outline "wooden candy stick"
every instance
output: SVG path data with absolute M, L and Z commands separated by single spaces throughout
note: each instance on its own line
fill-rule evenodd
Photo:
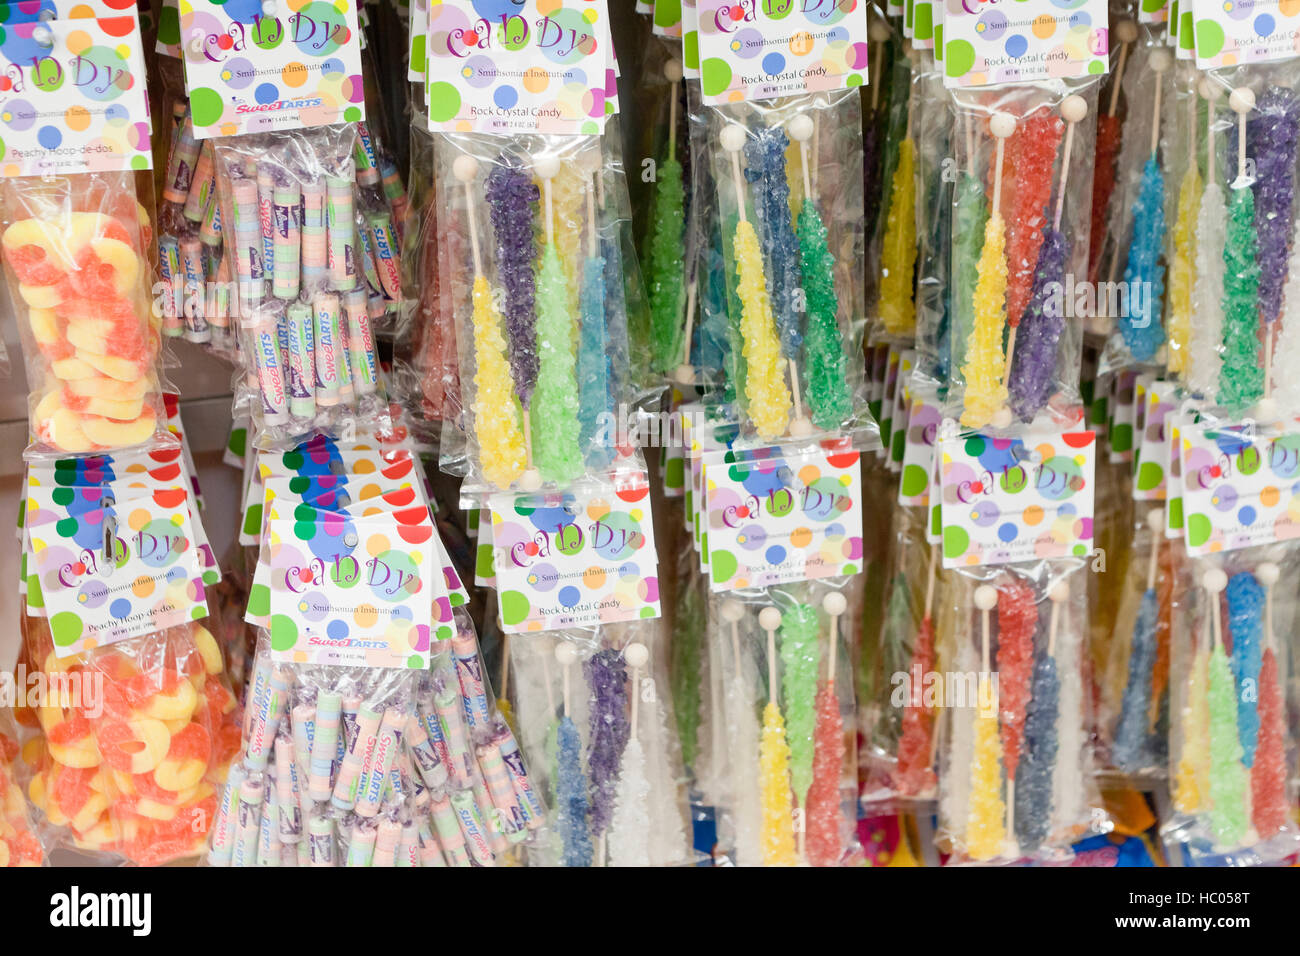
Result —
M 570 665 L 576 661 L 578 656 L 577 650 L 570 642 L 561 640 L 556 645 L 554 651 L 555 658 L 561 667 L 562 677 L 562 699 L 565 716 L 572 717 L 571 698 L 571 688 Z
M 892 32 L 887 22 L 877 17 L 872 17 L 869 26 L 869 39 L 874 49 L 871 55 L 871 110 L 873 114 L 878 108 L 881 85 L 880 74 L 884 59 L 884 48 L 890 37 Z
M 766 634 L 766 640 L 768 671 L 768 692 L 769 703 L 779 704 L 779 687 L 777 669 L 777 654 L 775 636 L 781 624 L 781 613 L 776 607 L 767 607 L 759 614 L 759 624 Z
M 720 612 L 723 621 L 729 624 L 729 628 L 734 672 L 738 676 L 740 672 L 740 662 L 739 621 L 743 619 L 745 613 L 744 606 L 740 601 L 734 598 L 728 598 L 722 605 Z
M 1131 45 L 1136 41 L 1138 34 L 1137 24 L 1132 19 L 1124 19 L 1117 22 L 1116 27 L 1116 36 L 1120 41 L 1121 45 L 1113 80 L 1107 115 L 1112 117 L 1116 115 L 1123 77 Z
M 550 670 L 550 661 L 555 651 L 555 647 L 545 642 L 540 648 L 543 674 L 543 680 L 547 701 L 548 713 L 554 718 L 556 711 L 556 705 L 552 683 L 552 678 Z M 547 641 L 544 637 L 540 640 Z
M 810 202 L 815 196 L 811 180 L 809 142 L 816 130 L 816 125 L 808 115 L 800 114 L 791 120 L 787 128 L 789 134 L 799 145 L 804 196 Z M 810 434 L 813 429 L 812 423 L 804 414 L 798 371 L 798 363 L 792 358 L 787 363 L 790 373 L 791 391 L 794 407 L 794 415 L 789 426 L 789 434 L 797 437 Z
M 640 694 L 639 689 L 639 678 L 640 670 L 648 664 L 649 652 L 645 645 L 638 642 L 631 642 L 624 649 L 624 658 L 630 669 L 629 684 L 629 694 L 631 698 L 630 717 L 630 732 L 629 739 L 637 739 L 639 703 Z
M 839 618 L 845 611 L 847 607 L 847 600 L 841 591 L 831 591 L 823 598 L 823 608 L 830 617 L 830 633 L 827 660 L 827 681 L 833 689 L 836 679 L 836 662 L 839 639 Z
M 1063 603 L 1070 598 L 1070 589 L 1067 581 L 1061 580 L 1050 590 L 1048 595 L 1051 602 L 1051 609 L 1049 623 L 1047 652 L 1050 657 L 1055 657 L 1055 647 L 1058 630 L 1060 609 Z

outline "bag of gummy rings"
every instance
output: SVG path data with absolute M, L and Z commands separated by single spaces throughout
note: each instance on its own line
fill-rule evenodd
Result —
M 359 422 L 381 420 L 389 414 L 382 389 L 357 224 L 353 157 L 356 127 L 347 125 L 252 135 L 222 140 L 215 145 L 216 175 L 228 240 L 224 246 L 224 262 L 236 281 L 230 292 L 242 359 L 235 381 L 236 391 L 253 390 L 252 410 L 259 448 L 283 448 L 317 434 L 345 435 Z
M 19 713 L 20 723 L 38 732 L 23 748 L 32 776 L 28 791 L 33 804 L 43 816 L 47 848 L 75 848 L 106 862 L 160 865 L 200 854 L 216 810 L 216 790 L 239 746 L 239 711 L 224 675 L 224 663 L 216 639 L 199 623 L 113 644 L 70 657 L 59 657 L 46 620 L 23 616 L 25 665 L 44 674 L 49 695 L 43 704 Z
M 710 108 L 711 149 L 732 314 L 745 364 L 743 383 L 736 383 L 736 397 L 745 433 L 761 441 L 818 434 L 853 435 L 856 444 L 875 443 L 876 430 L 868 412 L 860 352 L 865 330 L 861 265 L 864 247 L 861 188 L 863 159 L 859 92 L 855 89 L 832 93 L 805 94 Z
M 630 264 L 623 259 L 622 171 L 605 139 L 575 136 L 445 134 L 436 141 L 439 240 L 448 252 L 439 282 L 453 297 L 463 414 L 459 423 L 444 422 L 440 459 L 442 470 L 465 476 L 464 494 L 477 494 L 512 488 L 568 487 L 576 481 L 640 461 L 636 452 L 616 446 L 618 409 L 634 406 L 624 278 Z
M 1061 859 L 1078 839 L 1112 828 L 1093 782 L 1090 699 L 1082 693 L 1087 619 L 1086 587 L 1079 560 L 1062 560 L 958 569 L 947 595 L 954 611 L 951 630 L 938 635 L 940 658 L 949 661 L 940 684 L 911 689 L 914 698 L 941 689 L 944 726 L 940 744 L 939 845 L 965 863 L 1004 864 L 1027 858 Z
M 529 860 L 541 866 L 684 866 L 696 861 L 690 845 L 683 767 L 672 712 L 663 621 L 649 621 L 513 637 L 511 647 L 515 711 L 529 765 L 539 768 L 540 791 L 554 809 L 549 834 Z
M 0 867 L 33 866 L 41 865 L 44 859 L 44 851 L 35 832 L 30 807 L 18 772 L 23 769 L 18 759 L 20 749 L 18 731 L 11 716 L 0 713 Z
M 0 221 L 5 275 L 18 321 L 27 370 L 31 435 L 29 458 L 125 449 L 150 443 L 171 444 L 161 403 L 160 314 L 155 315 L 149 294 L 151 279 L 149 249 L 153 233 L 146 209 L 137 200 L 136 173 L 100 172 L 38 178 L 8 178 L 0 189 Z
M 1178 569 L 1174 600 L 1169 722 L 1169 772 L 1173 811 L 1161 827 L 1167 844 L 1181 844 L 1187 865 L 1208 866 L 1278 865 L 1295 854 L 1300 845 L 1300 828 L 1296 826 L 1293 772 L 1296 750 L 1294 662 L 1296 625 L 1295 582 L 1300 571 L 1300 556 L 1292 543 L 1276 543 L 1186 559 Z

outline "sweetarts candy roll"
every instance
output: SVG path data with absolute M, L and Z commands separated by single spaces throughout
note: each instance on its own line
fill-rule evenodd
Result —
M 191 183 L 183 209 L 183 216 L 196 224 L 202 221 L 205 209 L 211 200 L 216 188 L 216 174 L 213 149 L 209 144 L 204 143 L 197 159 Z
M 328 236 L 328 265 L 331 284 L 339 291 L 345 291 L 355 286 L 357 277 L 354 266 L 353 253 L 356 228 L 353 203 L 353 185 L 350 180 L 338 177 L 326 177 L 327 196 L 326 221 Z
M 340 729 L 341 694 L 322 690 L 317 696 L 315 737 L 312 744 L 309 767 L 308 792 L 313 801 L 324 801 L 329 799 L 333 791 L 331 776 L 336 755 Z
M 165 201 L 180 204 L 187 201 L 194 172 L 200 153 L 200 141 L 195 137 L 191 119 L 187 117 L 181 126 L 169 158 L 162 194 Z
M 401 838 L 402 828 L 400 822 L 387 818 L 380 821 L 377 828 L 377 835 L 372 866 L 390 868 L 396 866 L 396 855 Z
M 354 146 L 354 163 L 356 170 L 356 181 L 363 185 L 374 185 L 380 183 L 380 176 L 374 139 L 365 122 L 361 121 L 356 124 L 357 132 L 357 139 Z
M 254 734 L 264 734 L 271 713 L 273 692 L 271 687 L 272 663 L 268 655 L 259 655 L 255 663 L 247 696 L 244 735 L 247 741 L 245 760 L 250 769 L 265 769 L 272 740 L 253 742 Z M 260 763 L 254 756 L 255 749 L 261 753 Z
M 452 867 L 468 867 L 472 865 L 465 837 L 461 830 L 456 813 L 446 795 L 441 795 L 432 801 L 430 811 L 440 844 L 448 864 Z
M 369 234 L 380 281 L 386 296 L 390 299 L 396 301 L 400 299 L 400 254 L 397 237 L 394 231 L 391 216 L 383 212 L 372 212 L 365 215 L 366 225 Z
M 241 783 L 239 791 L 234 848 L 231 865 L 235 867 L 247 867 L 256 865 L 257 851 L 260 833 L 261 811 L 264 798 L 264 787 L 260 777 L 250 777 Z
M 361 697 L 356 695 L 344 695 L 342 701 L 341 712 L 342 734 L 345 745 L 344 752 L 350 749 L 357 735 L 358 721 L 358 712 L 363 702 Z
M 372 758 L 383 713 L 364 703 L 358 711 L 356 735 L 342 762 L 330 802 L 339 809 L 350 810 L 356 805 L 360 775 Z
M 247 778 L 247 771 L 240 762 L 231 765 L 226 781 L 222 789 L 215 817 L 211 829 L 211 848 L 208 855 L 209 864 L 216 866 L 229 866 L 232 858 L 236 841 L 239 798 L 242 785 Z
M 401 747 L 402 733 L 407 717 L 404 708 L 392 706 L 385 711 L 380 724 L 372 757 L 363 770 L 354 811 L 361 817 L 374 817 L 378 813 L 385 788 L 389 782 L 389 776 Z
M 524 811 L 526 823 L 529 829 L 537 829 L 543 824 L 544 812 L 540 801 L 532 787 L 524 765 L 522 755 L 517 742 L 507 726 L 503 733 L 499 734 L 493 742 L 499 747 L 502 760 L 506 767 L 521 807 Z
M 260 221 L 258 210 L 258 191 L 256 179 L 237 179 L 232 182 L 232 208 L 237 277 L 240 284 L 242 298 L 247 302 L 255 303 L 261 300 L 263 293 L 262 283 L 263 271 L 261 256 L 262 243 Z
M 448 771 L 427 733 L 423 724 L 414 715 L 407 720 L 406 735 L 407 746 L 416 769 L 424 783 L 431 790 L 440 789 L 447 783 Z
M 265 426 L 280 426 L 290 421 L 287 404 L 285 369 L 282 361 L 278 323 L 273 316 L 263 316 L 251 332 L 258 387 L 262 404 L 262 419 Z
M 450 753 L 443 735 L 442 726 L 436 712 L 436 707 L 431 706 L 431 702 L 422 701 L 419 708 L 419 715 L 421 724 L 427 733 L 429 741 L 445 771 L 450 772 Z
M 258 188 L 258 212 L 260 231 L 262 240 L 261 255 L 263 266 L 263 278 L 273 279 L 275 258 L 274 192 L 275 188 L 275 178 L 271 168 L 259 168 L 256 179 Z
M 311 816 L 308 825 L 308 837 L 309 865 L 313 867 L 335 867 L 336 849 L 333 822 L 324 816 Z
M 278 798 L 276 780 L 271 776 L 265 790 L 265 794 L 259 826 L 259 840 L 257 856 L 257 867 L 279 866 L 282 847 L 278 833 Z
M 275 764 L 277 768 L 277 802 L 279 811 L 278 830 L 281 843 L 295 843 L 301 839 L 301 791 L 292 738 L 286 726 L 282 724 L 275 742 Z
M 160 279 L 167 284 L 167 292 L 162 296 L 163 322 L 163 333 L 169 336 L 179 336 L 183 330 L 181 316 L 184 306 L 183 273 L 180 256 L 179 242 L 172 236 L 161 236 L 158 243 Z
M 359 397 L 374 394 L 378 386 L 378 369 L 373 332 L 365 294 L 361 289 L 354 289 L 344 295 L 343 299 L 348 328 L 348 353 L 351 366 L 351 376 L 355 392 Z
M 472 768 L 474 759 L 469 747 L 469 740 L 465 725 L 464 709 L 456 686 L 450 682 L 434 696 L 438 719 L 449 757 L 448 770 L 453 786 L 460 790 L 470 786 L 473 778 Z
M 510 842 L 518 842 L 527 836 L 527 828 L 508 772 L 501 757 L 500 747 L 494 743 L 477 748 L 478 764 L 492 803 L 496 810 L 505 835 Z
M 281 867 L 295 867 L 299 866 L 299 856 L 300 848 L 305 846 L 305 840 L 295 844 L 282 844 L 281 851 Z
M 287 307 L 285 316 L 288 335 L 288 378 L 287 383 L 289 412 L 294 418 L 311 419 L 315 414 L 315 360 L 314 327 L 312 308 L 305 303 L 291 302 Z
M 213 248 L 220 246 L 222 238 L 222 206 L 215 191 L 209 198 L 204 210 L 199 229 L 199 239 L 206 246 Z
M 358 232 L 360 241 L 359 248 L 355 250 L 356 256 L 361 268 L 359 274 L 364 275 L 366 290 L 368 298 L 378 297 L 383 298 L 383 289 L 376 263 L 376 257 L 370 231 L 362 227 Z
M 315 401 L 318 406 L 329 407 L 339 404 L 341 387 L 339 376 L 340 357 L 346 362 L 346 355 L 339 355 L 345 348 L 341 335 L 340 299 L 336 293 L 322 293 L 313 299 L 313 320 L 315 373 Z
M 203 264 L 203 246 L 196 238 L 188 237 L 180 241 L 179 247 L 184 285 L 184 298 L 185 306 L 183 312 L 186 340 L 197 343 L 205 343 L 211 340 L 211 329 L 206 316 L 206 276 Z
M 508 848 L 505 831 L 505 823 L 495 808 L 476 762 L 473 768 L 471 793 L 480 816 L 484 822 L 484 831 L 493 855 L 503 854 Z
M 451 792 L 449 798 L 468 850 L 474 862 L 481 866 L 491 866 L 493 862 L 493 854 L 489 844 L 486 825 L 471 790 L 460 790 Z
M 392 161 L 385 157 L 380 159 L 380 168 L 382 179 L 382 188 L 393 212 L 394 219 L 400 242 L 402 238 L 402 228 L 408 203 L 408 199 L 400 173 Z
M 276 297 L 291 300 L 297 298 L 300 286 L 301 224 L 299 219 L 301 194 L 296 182 L 286 177 L 276 181 L 273 191 L 272 217 L 273 225 L 273 293 Z
M 487 727 L 489 723 L 488 702 L 475 639 L 458 634 L 451 639 L 457 677 L 461 691 L 466 719 L 471 730 L 480 727 Z
M 310 767 L 310 754 L 315 732 L 315 703 L 308 701 L 296 705 L 291 712 L 291 720 L 294 749 L 294 758 L 302 785 L 301 792 L 306 796 Z
M 337 364 L 336 372 L 339 382 L 339 400 L 344 404 L 353 404 L 355 400 L 355 391 L 352 380 L 352 360 L 350 356 L 350 329 L 346 311 L 343 307 L 343 299 L 340 295 L 339 328 L 338 346 L 335 352 Z
M 352 824 L 348 849 L 344 865 L 348 867 L 367 867 L 372 865 L 376 846 L 377 828 L 373 821 L 358 819 Z
M 414 822 L 408 822 L 402 825 L 400 839 L 395 857 L 396 867 L 421 867 L 419 836 Z
M 426 808 L 423 812 L 415 814 L 415 824 L 417 832 L 420 857 L 420 866 L 425 867 L 444 867 L 446 864 L 442 857 L 441 849 L 433 832 L 431 819 Z

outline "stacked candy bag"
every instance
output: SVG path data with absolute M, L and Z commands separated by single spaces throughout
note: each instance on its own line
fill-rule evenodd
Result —
M 59 657 L 45 619 L 24 616 L 25 641 L 21 660 L 30 671 L 40 671 L 49 688 L 68 687 L 70 695 L 49 698 L 43 706 L 18 711 L 19 723 L 35 733 L 24 746 L 24 757 L 32 774 L 28 790 L 32 803 L 43 816 L 42 832 L 48 848 L 79 848 L 99 860 L 158 865 L 195 856 L 201 851 L 217 807 L 216 789 L 239 745 L 240 717 L 217 642 L 201 623 L 180 627 L 66 657 Z
M 145 207 L 138 202 L 134 174 L 104 172 L 48 178 L 7 178 L 0 192 L 3 258 L 24 348 L 30 392 L 31 454 L 51 455 L 120 449 L 152 442 L 167 443 L 161 399 L 160 316 L 154 316 L 149 297 L 152 228 Z
M 436 649 L 429 671 L 283 664 L 272 661 L 269 639 L 262 639 L 253 673 L 242 760 L 232 766 L 221 795 L 207 862 L 217 866 L 493 866 L 519 862 L 518 848 L 544 829 L 545 813 L 508 725 L 494 706 L 469 617 L 458 611 L 456 636 Z

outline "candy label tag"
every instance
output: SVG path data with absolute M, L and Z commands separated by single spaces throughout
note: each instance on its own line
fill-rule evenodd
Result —
M 604 130 L 606 73 L 613 63 L 608 11 L 603 0 L 520 0 L 493 11 L 471 0 L 449 0 L 429 6 L 425 50 L 427 66 L 426 94 L 429 130 L 445 132 L 530 132 L 560 134 L 599 134 Z
M 354 0 L 307 0 L 296 5 L 285 2 L 235 4 L 210 0 L 186 0 L 180 15 L 180 35 L 195 136 L 201 139 L 250 133 L 303 128 L 364 120 L 365 109 L 357 10 Z
M 949 87 L 976 87 L 1007 83 L 1020 83 L 1104 74 L 1108 68 L 1108 12 L 1105 0 L 1016 0 L 943 0 L 945 85 Z
M 825 450 L 786 455 L 780 447 L 728 454 L 725 460 L 709 465 L 705 473 L 709 579 L 712 590 L 723 591 L 857 573 L 863 568 L 861 455 L 850 446 L 843 450 Z
M 150 169 L 152 157 L 140 26 L 134 13 L 124 16 L 15 22 L 6 24 L 0 51 L 0 68 L 3 72 L 0 94 L 0 175 L 11 177 Z
M 930 480 L 932 475 L 935 442 L 942 416 L 942 412 L 933 390 L 912 389 L 912 404 L 905 431 L 901 477 L 899 489 L 899 503 L 906 506 L 926 506 L 929 501 Z
M 145 494 L 117 501 L 98 488 L 50 488 L 46 507 L 38 509 L 29 495 L 28 597 L 31 602 L 45 610 L 57 656 L 67 657 L 98 647 L 205 618 L 208 611 L 187 496 L 183 488 Z M 34 521 L 39 512 L 59 508 L 62 516 L 50 522 Z
M 1166 500 L 1169 484 L 1170 445 L 1167 434 L 1167 424 L 1175 409 L 1173 386 L 1165 382 L 1152 381 L 1144 384 L 1144 411 L 1141 417 L 1142 425 L 1135 458 L 1135 470 L 1132 494 L 1133 500 Z
M 661 613 L 653 523 L 647 478 L 642 474 L 633 484 L 592 494 L 529 495 L 499 494 L 489 497 L 493 569 L 497 586 L 502 627 L 506 633 L 523 633 L 659 617 Z
M 1181 7 L 1189 9 L 1195 25 L 1187 32 L 1194 36 L 1194 48 L 1197 67 L 1202 70 L 1295 58 L 1297 31 L 1300 27 L 1300 8 L 1284 0 L 1251 0 L 1245 3 L 1225 3 L 1221 0 L 1183 0 Z
M 868 38 L 866 6 L 839 0 L 697 0 L 698 40 L 704 101 L 709 105 L 862 86 L 867 82 Z
M 941 484 L 942 543 L 945 567 L 1002 564 L 1025 560 L 1087 555 L 1092 549 L 1095 488 L 1095 433 L 1088 431 L 1064 433 L 1039 433 L 1020 438 L 995 438 L 979 434 L 960 435 L 941 439 L 936 451 Z
M 1198 556 L 1300 537 L 1300 502 L 1291 491 L 1300 475 L 1300 432 L 1260 434 L 1250 423 L 1226 428 L 1204 424 L 1185 424 L 1180 427 L 1183 527 L 1189 556 Z
M 428 666 L 432 628 L 432 607 L 442 595 L 442 576 L 435 563 L 432 522 L 410 523 L 394 513 L 355 517 L 299 505 L 289 519 L 269 519 L 262 551 L 268 571 L 269 597 L 268 611 L 273 657 L 286 662 L 423 669 Z M 250 596 L 250 612 L 257 610 Z

